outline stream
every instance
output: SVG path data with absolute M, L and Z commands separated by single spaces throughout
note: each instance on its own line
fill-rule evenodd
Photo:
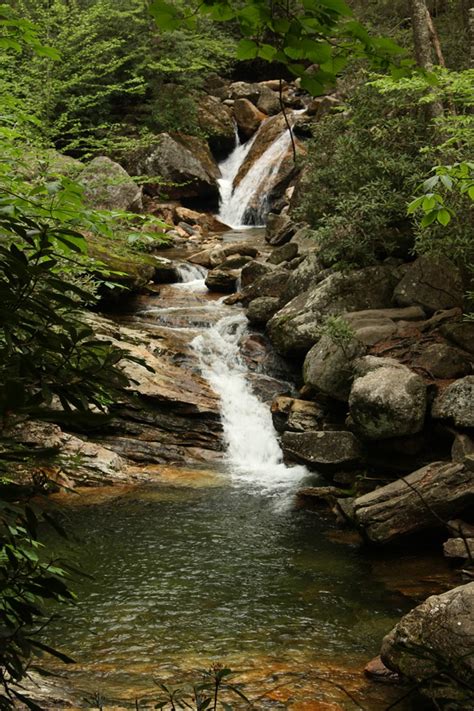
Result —
M 60 675 L 82 705 L 134 706 L 136 700 L 148 703 L 159 696 L 157 681 L 173 683 L 199 678 L 197 671 L 218 662 L 232 667 L 259 708 L 278 708 L 296 711 L 334 711 L 358 708 L 347 692 L 369 711 L 381 711 L 405 692 L 400 688 L 370 683 L 361 673 L 367 661 L 379 652 L 381 639 L 418 598 L 423 599 L 446 573 L 446 564 L 430 554 L 368 553 L 355 536 L 339 529 L 330 517 L 302 508 L 295 494 L 299 487 L 325 481 L 303 467 L 285 465 L 268 406 L 257 397 L 259 380 L 269 379 L 266 373 L 251 373 L 240 349 L 248 330 L 244 311 L 206 291 L 203 268 L 184 262 L 180 268 L 182 283 L 160 286 L 160 295 L 144 297 L 132 320 L 138 327 L 155 323 L 186 340 L 186 366 L 202 374 L 220 397 L 224 447 L 220 457 L 201 466 L 154 466 L 153 484 L 82 490 L 80 497 L 66 492 L 51 497 L 72 537 L 60 551 L 89 575 L 75 582 L 78 600 L 46 628 L 47 642 L 69 653 L 77 662 L 67 668 L 52 661 L 44 662 Z M 288 134 L 278 137 L 236 189 L 232 189 L 234 179 L 252 144 L 237 144 L 234 152 L 221 166 L 221 219 L 239 229 L 224 235 L 223 242 L 262 238 L 261 232 L 240 228 L 253 193 L 279 165 L 288 151 Z M 265 215 L 265 195 L 261 196 L 261 213 L 253 211 L 258 223 Z M 396 708 L 413 709 L 409 701 Z
M 179 302 L 179 307 L 163 307 L 163 297 L 150 297 L 144 313 L 187 335 L 197 365 L 221 397 L 226 450 L 219 461 L 203 467 L 161 467 L 161 478 L 149 486 L 83 490 L 80 497 L 64 494 L 54 497 L 74 538 L 62 551 L 92 577 L 77 581 L 78 602 L 50 625 L 47 640 L 73 656 L 77 663 L 66 669 L 52 665 L 85 700 L 100 697 L 115 705 L 133 704 L 134 699 L 157 698 L 155 679 L 177 681 L 217 661 L 239 671 L 253 698 L 268 690 L 263 706 L 306 709 L 302 704 L 319 699 L 340 704 L 329 709 L 354 709 L 353 702 L 330 683 L 334 681 L 357 694 L 368 710 L 383 710 L 401 691 L 366 683 L 360 670 L 378 651 L 382 637 L 412 605 L 387 582 L 387 574 L 364 554 L 357 543 L 346 540 L 332 523 L 295 505 L 295 490 L 305 482 L 316 483 L 319 477 L 300 466 L 285 466 L 268 409 L 253 393 L 244 360 L 239 356 L 239 343 L 246 330 L 246 319 L 239 307 L 228 307 L 208 294 L 200 271 L 190 267 L 184 275 L 189 281 L 166 287 L 167 303 Z M 410 578 L 412 561 L 408 555 L 404 574 Z

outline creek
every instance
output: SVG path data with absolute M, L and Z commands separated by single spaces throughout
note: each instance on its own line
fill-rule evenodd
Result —
M 99 698 L 107 705 L 133 705 L 135 699 L 155 699 L 159 695 L 155 680 L 173 682 L 196 677 L 196 671 L 219 661 L 238 671 L 250 697 L 266 695 L 259 703 L 262 708 L 289 708 L 298 711 L 334 711 L 356 707 L 336 683 L 351 693 L 370 711 L 384 710 L 402 691 L 368 683 L 361 673 L 366 662 L 378 652 L 382 637 L 414 603 L 399 591 L 418 580 L 425 564 L 418 554 L 389 559 L 363 553 L 358 541 L 341 533 L 331 521 L 298 505 L 297 487 L 321 481 L 317 474 L 284 463 L 268 406 L 256 396 L 258 378 L 269 378 L 265 373 L 250 374 L 240 348 L 248 326 L 241 308 L 227 306 L 206 291 L 203 270 L 186 263 L 179 269 L 183 283 L 163 287 L 159 296 L 149 296 L 135 315 L 137 322 L 156 323 L 186 338 L 193 369 L 200 371 L 220 398 L 225 449 L 217 460 L 201 466 L 154 466 L 154 481 L 142 487 L 122 486 L 82 491 L 80 497 L 65 493 L 51 497 L 60 509 L 73 540 L 63 544 L 63 552 L 91 577 L 77 580 L 78 601 L 48 626 L 47 641 L 70 654 L 77 662 L 66 670 L 48 661 L 86 705 Z M 244 219 L 251 181 L 232 194 L 229 186 L 249 148 L 238 145 L 223 172 L 221 217 L 238 226 Z M 254 186 L 282 158 L 289 145 L 280 142 L 253 174 Z M 245 230 L 224 236 L 224 242 L 256 235 Z M 427 557 L 426 571 L 433 577 L 433 561 Z

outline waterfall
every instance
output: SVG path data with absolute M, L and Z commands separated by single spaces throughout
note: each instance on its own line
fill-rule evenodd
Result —
M 181 283 L 176 284 L 176 286 L 192 291 L 207 291 L 203 280 L 208 271 L 205 268 L 199 265 L 192 264 L 188 262 L 182 262 L 175 267 Z
M 221 414 L 227 448 L 226 456 L 233 479 L 238 482 L 249 483 L 259 486 L 268 491 L 287 489 L 298 483 L 307 472 L 306 468 L 301 466 L 288 467 L 284 464 L 269 408 L 255 396 L 246 378 L 248 371 L 239 353 L 239 342 L 247 326 L 247 320 L 244 314 L 238 314 L 222 318 L 216 325 L 207 329 L 193 340 L 192 344 L 199 357 L 203 373 L 214 390 L 221 397 Z
M 257 194 L 259 203 L 257 209 L 253 211 L 254 224 L 263 226 L 266 214 L 268 210 L 266 199 L 271 178 L 277 173 L 287 152 L 291 139 L 289 131 L 285 129 L 278 138 L 255 162 L 240 182 L 238 186 L 234 188 L 234 181 L 251 147 L 258 136 L 258 132 L 252 139 L 245 144 L 241 144 L 237 136 L 235 150 L 220 166 L 222 178 L 219 182 L 220 190 L 220 208 L 218 216 L 221 221 L 234 228 L 238 228 L 244 225 L 251 201 Z

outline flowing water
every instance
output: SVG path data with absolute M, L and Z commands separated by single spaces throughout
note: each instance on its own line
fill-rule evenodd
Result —
M 229 157 L 220 164 L 221 178 L 219 182 L 221 199 L 220 200 L 219 219 L 233 228 L 238 228 L 246 224 L 246 219 L 251 201 L 258 195 L 258 205 L 253 209 L 253 225 L 264 225 L 268 208 L 266 200 L 267 194 L 265 187 L 269 182 L 270 178 L 277 173 L 290 145 L 291 139 L 289 131 L 285 130 L 253 164 L 236 187 L 234 182 L 238 172 L 253 144 L 258 138 L 258 133 L 251 139 L 242 145 L 236 132 L 236 147 Z
M 138 323 L 150 323 L 174 330 L 189 346 L 185 365 L 200 370 L 220 398 L 225 447 L 220 461 L 204 466 L 185 467 L 153 466 L 155 483 L 140 487 L 116 487 L 55 497 L 73 538 L 63 549 L 90 577 L 77 580 L 78 602 L 47 628 L 47 641 L 74 657 L 77 662 L 66 670 L 47 661 L 85 705 L 135 706 L 135 698 L 148 703 L 160 696 L 155 680 L 172 682 L 199 678 L 196 671 L 219 661 L 236 669 L 249 697 L 260 699 L 255 707 L 311 711 L 339 711 L 356 707 L 345 691 L 356 697 L 368 711 L 381 711 L 402 692 L 367 683 L 360 670 L 379 651 L 381 639 L 411 605 L 390 581 L 400 561 L 391 560 L 386 571 L 380 571 L 356 543 L 344 540 L 332 521 L 297 507 L 297 487 L 321 481 L 302 466 L 285 466 L 268 407 L 256 397 L 239 347 L 248 325 L 239 307 L 229 307 L 206 292 L 202 268 L 184 263 L 177 268 L 182 282 L 162 289 L 136 316 Z M 250 146 L 239 145 L 222 168 L 222 221 L 235 225 L 242 223 L 251 194 L 285 154 L 290 136 L 282 135 L 255 165 L 235 191 L 231 184 Z M 408 586 L 422 574 L 418 555 L 408 566 Z M 224 236 L 224 240 L 245 238 L 245 231 Z
M 388 590 L 371 572 L 371 564 L 356 545 L 338 541 L 334 524 L 295 506 L 294 491 L 299 484 L 318 481 L 302 467 L 285 467 L 267 407 L 261 404 L 249 387 L 246 366 L 239 354 L 239 343 L 246 330 L 246 319 L 239 310 L 211 300 L 196 273 L 188 272 L 189 281 L 166 288 L 182 303 L 190 299 L 184 316 L 181 306 L 167 311 L 166 326 L 189 330 L 190 355 L 222 399 L 222 415 L 227 449 L 221 461 L 205 467 L 154 467 L 159 474 L 157 482 L 143 487 L 92 491 L 57 497 L 68 528 L 78 540 L 65 545 L 65 551 L 92 577 L 77 581 L 78 603 L 48 627 L 48 641 L 75 657 L 75 666 L 56 669 L 86 704 L 98 693 L 106 704 L 133 705 L 135 699 L 156 699 L 159 694 L 153 679 L 177 681 L 219 660 L 237 670 L 252 698 L 267 693 L 259 707 L 302 709 L 350 709 L 355 707 L 333 682 L 356 694 L 370 711 L 382 711 L 394 697 L 386 688 L 369 686 L 360 672 L 365 662 L 378 651 L 380 640 L 409 606 L 405 598 Z M 160 296 L 151 300 L 141 317 L 164 318 Z M 315 706 L 317 699 L 337 706 Z

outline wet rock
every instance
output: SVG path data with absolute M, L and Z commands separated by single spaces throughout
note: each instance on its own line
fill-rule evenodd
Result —
M 323 486 L 319 487 L 308 487 L 298 490 L 297 497 L 301 502 L 307 506 L 322 508 L 332 508 L 335 504 L 338 498 L 342 497 L 345 495 L 343 490 L 333 486 Z
M 436 705 L 448 708 L 467 709 L 474 707 L 474 693 L 472 689 L 472 681 L 474 677 L 474 655 L 473 650 L 474 628 L 474 583 L 468 583 L 436 596 L 432 596 L 402 618 L 393 630 L 384 638 L 381 653 L 382 660 L 387 666 L 420 686 L 423 693 L 436 701 Z
M 155 267 L 155 273 L 152 280 L 156 283 L 174 283 L 180 281 L 179 273 L 176 264 L 171 260 L 166 258 L 153 255 L 153 259 Z
M 254 164 L 276 140 L 282 133 L 285 129 L 286 125 L 283 116 L 278 115 L 268 119 L 259 131 L 245 159 L 242 164 L 234 181 L 234 187 L 237 187 Z
M 209 261 L 211 266 L 214 267 L 221 265 L 230 256 L 235 255 L 248 256 L 253 258 L 257 256 L 259 252 L 256 246 L 242 242 L 238 242 L 212 248 L 209 254 Z
M 198 120 L 199 126 L 206 136 L 210 147 L 213 153 L 218 159 L 222 159 L 231 153 L 235 145 L 235 136 L 233 116 L 230 108 L 226 106 L 214 96 L 206 94 L 200 98 L 198 108 Z
M 405 274 L 394 290 L 394 301 L 403 306 L 418 305 L 430 313 L 440 310 L 463 306 L 464 293 L 462 277 L 460 271 L 446 257 L 422 256 L 417 259 L 407 270 Z
M 277 93 L 267 86 L 260 84 L 260 94 L 256 104 L 257 108 L 266 115 L 271 116 L 277 114 L 281 111 L 281 107 L 279 97 Z
M 223 269 L 240 269 L 244 267 L 252 258 L 248 256 L 244 256 L 239 254 L 228 256 L 220 266 Z
M 219 193 L 217 181 L 219 170 L 208 150 L 198 139 L 172 137 L 167 133 L 162 133 L 157 138 L 156 142 L 140 154 L 135 161 L 135 173 L 151 177 L 160 176 L 163 182 L 151 183 L 146 183 L 146 191 L 152 195 L 161 195 L 165 193 L 170 199 L 197 198 L 213 201 L 217 204 Z
M 284 354 L 298 353 L 303 355 L 319 340 L 321 324 L 326 316 L 364 309 L 385 308 L 390 305 L 395 276 L 390 267 L 376 266 L 350 272 L 332 274 L 315 286 L 300 294 L 292 300 L 272 318 L 268 325 L 270 338 L 278 351 Z M 302 265 L 290 275 L 294 276 L 301 269 Z
M 278 297 L 260 297 L 253 300 L 249 303 L 246 316 L 251 324 L 260 325 L 265 325 L 279 308 L 280 300 Z
M 317 469 L 332 469 L 354 464 L 362 459 L 362 452 L 360 444 L 352 433 L 343 431 L 309 431 L 301 433 L 287 431 L 283 434 L 282 447 L 285 454 Z
M 240 270 L 236 269 L 226 269 L 218 267 L 208 272 L 205 281 L 206 286 L 210 291 L 214 291 L 222 293 L 231 293 L 236 290 L 237 282 L 240 275 Z
M 374 681 L 381 683 L 394 684 L 400 684 L 401 678 L 398 673 L 388 669 L 382 661 L 380 656 L 377 656 L 368 663 L 364 669 L 364 673 L 366 676 Z
M 445 557 L 453 559 L 474 561 L 474 538 L 468 538 L 451 538 L 443 544 L 443 552 Z
M 111 210 L 138 211 L 142 208 L 142 188 L 137 185 L 122 166 L 108 158 L 100 155 L 92 160 L 79 175 L 77 179 L 84 189 L 84 198 L 87 204 L 97 209 Z
M 433 404 L 432 411 L 433 418 L 438 419 L 445 419 L 452 420 L 455 425 L 462 427 L 474 427 L 474 376 L 468 376 L 457 380 L 442 391 L 436 398 Z
M 234 104 L 234 115 L 239 131 L 239 133 L 243 139 L 249 139 L 258 129 L 261 123 L 267 118 L 266 114 L 262 113 L 255 105 L 245 98 L 241 98 L 236 100 Z
M 324 335 L 317 344 L 310 349 L 305 358 L 303 369 L 303 376 L 305 384 L 328 396 L 337 400 L 344 401 L 348 400 L 354 374 L 353 363 L 355 359 L 365 355 L 366 347 L 356 338 L 351 338 L 341 344 L 336 342 L 328 335 Z
M 274 249 L 270 255 L 267 260 L 270 264 L 278 265 L 284 262 L 288 262 L 297 257 L 298 253 L 298 245 L 294 243 L 290 242 Z
M 273 271 L 274 266 L 267 263 L 257 261 L 253 260 L 246 265 L 242 270 L 241 279 L 242 289 L 252 284 L 256 279 Z
M 219 233 L 227 231 L 229 227 L 217 219 L 213 214 L 206 212 L 203 213 L 178 205 L 174 211 L 175 218 L 179 221 L 183 221 L 191 225 L 196 225 L 201 228 L 204 234 L 213 233 Z
M 349 516 L 363 533 L 368 541 L 378 544 L 386 544 L 408 534 L 439 527 L 450 518 L 461 513 L 474 503 L 474 478 L 463 464 L 440 462 L 434 462 L 404 477 L 353 500 Z
M 270 244 L 274 246 L 280 246 L 285 244 L 290 241 L 296 230 L 296 226 L 295 224 L 288 215 L 277 215 L 270 213 L 267 218 L 267 222 L 265 239 Z
M 352 424 L 357 433 L 364 439 L 377 440 L 415 434 L 423 429 L 427 402 L 427 388 L 422 378 L 405 366 L 394 361 L 387 363 L 388 359 L 379 359 L 386 362 L 378 364 L 377 358 L 361 358 L 358 362 L 359 373 L 366 373 L 354 380 L 349 397 L 349 409 Z

